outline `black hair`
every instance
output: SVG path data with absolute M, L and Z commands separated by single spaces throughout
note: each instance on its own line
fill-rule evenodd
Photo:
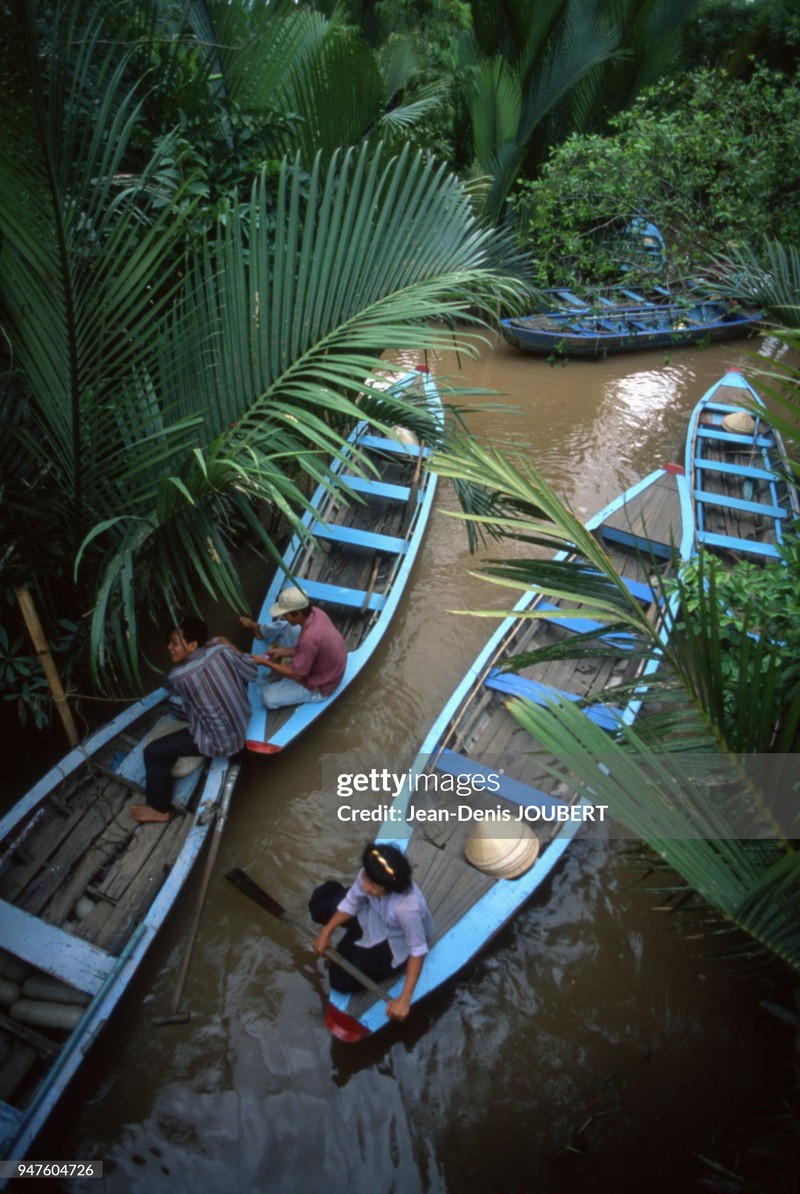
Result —
M 362 866 L 369 880 L 391 892 L 404 893 L 410 889 L 412 880 L 412 868 L 406 856 L 396 847 L 381 843 L 369 842 L 362 855 Z
M 208 627 L 206 622 L 202 619 L 193 615 L 188 615 L 182 619 L 181 624 L 177 627 L 185 643 L 196 642 L 201 646 L 205 644 L 208 640 Z

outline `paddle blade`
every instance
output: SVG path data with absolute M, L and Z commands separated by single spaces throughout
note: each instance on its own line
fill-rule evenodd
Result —
M 238 868 L 234 868 L 225 875 L 226 880 L 268 912 L 279 919 L 284 919 L 286 915 L 285 909 L 242 870 Z
M 337 1039 L 347 1043 L 355 1043 L 372 1034 L 370 1030 L 354 1018 L 343 1012 L 333 1004 L 327 1003 L 324 1015 L 324 1023 L 329 1032 Z

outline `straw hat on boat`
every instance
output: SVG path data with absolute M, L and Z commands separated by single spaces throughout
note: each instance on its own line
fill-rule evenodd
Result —
M 748 435 L 754 433 L 756 424 L 754 419 L 747 411 L 740 410 L 735 412 L 728 414 L 722 419 L 722 425 L 725 430 L 734 433 Z
M 401 443 L 408 446 L 419 446 L 419 440 L 417 436 L 411 429 L 398 425 L 396 425 L 391 428 L 392 435 Z
M 522 822 L 517 826 L 518 832 L 516 836 L 496 836 L 497 830 L 493 822 L 478 822 L 471 832 L 465 846 L 466 859 L 478 869 L 494 877 L 510 879 L 520 876 L 532 866 L 539 852 L 539 841 L 529 826 Z

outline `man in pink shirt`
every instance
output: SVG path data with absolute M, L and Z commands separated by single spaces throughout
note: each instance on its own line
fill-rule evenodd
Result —
M 345 640 L 324 611 L 311 605 L 305 593 L 295 587 L 282 591 L 270 610 L 270 618 L 285 621 L 290 628 L 300 627 L 296 645 L 271 647 L 266 655 L 256 657 L 257 661 L 271 669 L 280 679 L 263 687 L 262 699 L 268 709 L 321 700 L 333 693 L 341 682 L 347 662 L 347 647 Z M 269 626 L 257 627 L 260 637 L 268 638 Z

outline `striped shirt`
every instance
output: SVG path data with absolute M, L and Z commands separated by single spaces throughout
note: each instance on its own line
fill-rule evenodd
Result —
M 182 699 L 192 738 L 201 754 L 211 757 L 236 753 L 244 746 L 251 712 L 246 683 L 256 678 L 257 666 L 251 656 L 239 654 L 230 648 L 213 640 L 208 645 L 195 649 L 184 662 L 169 671 L 164 686 Z

